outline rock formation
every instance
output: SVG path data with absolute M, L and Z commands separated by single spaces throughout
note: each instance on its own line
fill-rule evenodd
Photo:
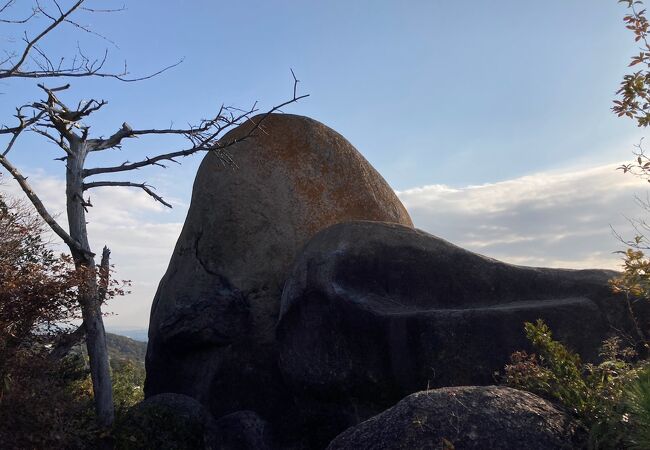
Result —
M 225 165 L 219 155 L 210 153 L 203 160 L 195 181 L 190 209 L 167 271 L 160 284 L 152 307 L 147 358 L 146 395 L 175 391 L 194 397 L 208 407 L 216 417 L 240 410 L 254 410 L 269 418 L 284 409 L 288 399 L 276 366 L 275 328 L 279 311 L 281 290 L 295 257 L 308 239 L 318 231 L 332 224 L 357 219 L 387 221 L 413 226 L 408 214 L 388 184 L 347 140 L 326 126 L 306 117 L 275 114 L 267 118 L 253 136 L 228 148 L 236 167 Z M 259 117 L 224 136 L 225 143 L 246 135 Z
M 596 359 L 601 342 L 615 329 L 629 329 L 622 301 L 611 293 L 606 281 L 614 275 L 612 271 L 545 269 L 510 265 L 468 251 L 421 231 L 395 224 L 372 222 L 351 222 L 333 226 L 318 233 L 306 246 L 284 288 L 278 334 L 280 349 L 280 368 L 286 382 L 299 399 L 304 416 L 314 415 L 313 421 L 352 424 L 382 410 L 410 393 L 431 387 L 491 384 L 495 382 L 494 373 L 502 370 L 514 351 L 530 348 L 523 331 L 523 322 L 544 319 L 556 336 L 587 359 Z
M 180 394 L 164 393 L 151 396 L 134 406 L 118 422 L 116 433 L 118 437 L 116 448 L 131 448 L 182 449 L 195 450 L 204 448 L 214 450 L 272 450 L 276 448 L 273 442 L 272 431 L 269 424 L 252 411 L 241 411 L 227 415 L 216 420 L 206 408 L 193 398 Z M 138 441 L 140 445 L 133 443 Z
M 410 395 L 383 413 L 347 430 L 332 441 L 327 450 L 392 450 L 459 449 L 496 450 L 501 449 L 554 450 L 575 448 L 581 436 L 578 425 L 567 415 L 549 403 L 532 394 L 504 387 L 488 386 L 484 387 L 467 387 L 445 388 L 421 392 Z
M 614 329 L 631 330 L 623 302 L 611 293 L 607 283 L 613 271 L 544 269 L 509 265 L 462 249 L 413 227 L 409 216 L 387 183 L 342 136 L 310 118 L 288 115 L 270 115 L 254 135 L 228 148 L 236 168 L 225 163 L 218 153 L 208 153 L 198 171 L 187 219 L 152 306 L 147 357 L 146 397 L 166 392 L 183 394 L 199 401 L 216 420 L 214 439 L 223 448 L 323 449 L 342 431 L 382 412 L 410 394 L 432 387 L 492 384 L 513 351 L 529 348 L 523 333 L 523 322 L 544 318 L 557 338 L 587 359 L 595 359 L 600 342 Z M 350 430 L 332 442 L 331 448 L 401 448 L 396 442 L 414 443 L 403 448 L 424 448 L 418 440 L 456 439 L 457 448 L 560 448 L 562 440 L 573 436 L 574 428 L 563 415 L 537 397 L 503 388 L 446 388 L 410 396 L 390 410 Z M 259 117 L 225 135 L 224 142 L 233 142 L 248 134 Z M 472 410 L 453 413 L 459 401 L 473 405 Z M 418 410 L 424 415 L 419 429 L 414 425 Z M 448 423 L 449 416 L 459 419 L 455 427 Z

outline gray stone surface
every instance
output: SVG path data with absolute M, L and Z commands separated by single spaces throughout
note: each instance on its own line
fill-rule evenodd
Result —
M 268 118 L 254 136 L 231 147 L 229 151 L 238 168 L 224 166 L 216 154 L 206 154 L 196 177 L 189 212 L 166 273 L 161 281 L 152 307 L 147 358 L 147 378 L 145 390 L 147 396 L 162 392 L 178 392 L 197 398 L 217 416 L 241 410 L 253 410 L 265 417 L 277 417 L 291 399 L 285 389 L 277 367 L 275 335 L 282 287 L 294 258 L 309 238 L 319 230 L 335 223 L 357 219 L 388 221 L 412 226 L 409 216 L 391 188 L 346 139 L 323 124 L 305 117 L 273 114 Z M 247 124 L 225 135 L 224 142 L 246 135 L 252 124 Z
M 545 450 L 577 448 L 581 435 L 576 424 L 565 414 L 546 401 L 532 394 L 505 387 L 488 386 L 484 387 L 464 387 L 444 388 L 416 393 L 408 396 L 386 411 L 344 432 L 332 441 L 327 450 L 422 450 L 426 449 L 455 450 L 472 449 Z
M 424 232 L 400 225 L 374 222 L 351 222 L 333 226 L 317 234 L 305 247 L 283 291 L 281 317 L 278 325 L 279 363 L 284 379 L 298 399 L 304 416 L 313 416 L 313 423 L 353 424 L 377 413 L 407 395 L 431 387 L 493 384 L 495 372 L 502 370 L 512 352 L 529 348 L 523 329 L 523 322 L 544 319 L 558 338 L 589 360 L 595 358 L 603 339 L 616 328 L 629 331 L 623 302 L 608 289 L 607 280 L 615 274 L 611 271 L 548 269 L 514 266 L 467 251 Z
M 273 450 L 274 448 L 271 426 L 257 414 L 251 411 L 241 411 L 224 416 L 215 423 L 218 431 L 218 437 L 215 448 L 221 450 Z

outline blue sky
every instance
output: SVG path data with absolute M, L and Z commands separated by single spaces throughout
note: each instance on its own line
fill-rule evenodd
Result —
M 490 255 L 520 263 L 578 266 L 589 264 L 612 265 L 611 251 L 618 245 L 609 235 L 609 224 L 619 224 L 623 214 L 634 215 L 633 192 L 643 193 L 644 184 L 613 172 L 617 162 L 630 158 L 632 147 L 644 134 L 632 121 L 616 118 L 609 109 L 630 57 L 637 49 L 621 21 L 626 9 L 615 1 L 559 0 L 528 2 L 502 0 L 461 2 L 425 1 L 241 1 L 235 2 L 125 1 L 126 10 L 115 14 L 82 14 L 77 20 L 115 41 L 117 46 L 68 27 L 52 35 L 42 48 L 61 56 L 73 54 L 78 40 L 86 53 L 100 54 L 108 47 L 111 65 L 119 70 L 124 59 L 133 75 L 143 75 L 184 58 L 183 64 L 151 80 L 130 84 L 107 80 L 76 80 L 64 99 L 104 98 L 110 103 L 91 123 L 96 134 L 109 134 L 126 121 L 135 128 L 163 127 L 194 122 L 215 112 L 221 103 L 245 107 L 258 100 L 262 109 L 290 97 L 292 84 L 289 68 L 293 68 L 309 98 L 287 108 L 286 112 L 311 116 L 337 130 L 352 142 L 401 195 L 419 227 Z M 147 289 L 135 289 L 132 304 L 140 305 L 137 313 L 120 306 L 122 325 L 144 324 L 151 294 L 164 268 L 185 213 L 199 156 L 183 161 L 183 166 L 139 172 L 138 177 L 157 184 L 160 192 L 175 202 L 174 212 L 146 206 L 137 193 L 121 199 L 120 211 L 130 198 L 138 198 L 125 222 L 155 227 L 168 226 L 155 270 L 144 275 L 132 268 L 144 264 L 134 254 L 122 259 L 114 249 L 115 259 L 129 278 L 146 277 Z M 53 161 L 55 149 L 29 136 L 13 154 L 13 161 L 45 186 L 54 186 L 63 175 L 61 166 Z M 34 100 L 39 94 L 32 80 L 0 84 L 0 118 L 8 117 L 16 104 Z M 177 147 L 177 140 L 142 139 L 128 143 L 121 152 L 109 156 L 114 163 Z M 589 224 L 582 235 L 543 246 L 521 244 L 545 234 L 570 214 L 570 225 Z M 545 198 L 553 198 L 552 180 L 560 193 L 601 192 L 579 203 L 548 201 L 541 217 L 530 212 L 536 193 L 546 189 Z M 486 204 L 485 196 L 496 196 L 511 210 L 492 209 L 464 214 L 459 205 L 470 200 Z M 18 28 L 0 25 L 0 41 L 3 49 L 10 49 Z M 514 238 L 506 246 L 484 246 L 504 226 Z M 604 180 L 617 186 L 611 199 L 601 191 Z M 531 193 L 525 199 L 506 197 L 512 190 Z M 89 6 L 104 7 L 123 3 L 95 0 Z M 111 215 L 93 210 L 90 221 Z M 120 238 L 97 230 L 97 239 Z M 588 244 L 598 247 L 601 256 L 595 257 Z M 476 224 L 472 230 L 457 226 L 469 222 Z M 548 221 L 550 228 L 531 227 Z M 107 203 L 117 201 L 104 193 Z
M 63 55 L 80 40 L 87 52 L 109 49 L 113 66 L 119 68 L 125 58 L 133 74 L 144 74 L 185 57 L 183 65 L 153 80 L 129 85 L 111 81 L 94 80 L 74 83 L 71 99 L 93 96 L 109 99 L 110 105 L 98 118 L 97 132 L 108 133 L 126 120 L 134 126 L 146 127 L 191 122 L 211 113 L 223 102 L 244 107 L 258 99 L 264 107 L 286 98 L 291 90 L 290 66 L 302 81 L 301 91 L 312 96 L 287 111 L 312 116 L 340 132 L 355 144 L 397 190 L 433 182 L 455 185 L 490 182 L 544 169 L 627 157 L 629 146 L 640 135 L 632 122 L 615 118 L 609 110 L 613 95 L 635 47 L 621 20 L 626 9 L 612 1 L 553 0 L 544 2 L 496 1 L 449 2 L 429 1 L 392 2 L 380 1 L 303 1 L 179 2 L 126 1 L 126 12 L 82 16 L 79 20 L 118 43 L 119 49 L 98 39 L 87 39 L 70 27 L 52 36 L 47 47 Z M 19 84 L 20 98 L 30 99 L 32 80 Z M 13 106 L 10 92 L 2 106 Z M 122 3 L 96 0 L 97 6 Z M 187 164 L 188 173 L 196 164 Z

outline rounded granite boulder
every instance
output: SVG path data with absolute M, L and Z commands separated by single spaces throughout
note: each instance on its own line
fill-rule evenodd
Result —
M 192 396 L 208 407 L 216 417 L 240 410 L 252 410 L 267 418 L 275 418 L 291 396 L 285 390 L 278 370 L 275 329 L 279 313 L 281 291 L 294 259 L 307 241 L 320 230 L 336 223 L 354 220 L 388 221 L 412 227 L 411 219 L 394 192 L 382 177 L 346 139 L 333 130 L 310 118 L 292 115 L 272 114 L 246 139 L 227 148 L 234 164 L 224 164 L 222 155 L 210 152 L 205 156 L 195 180 L 189 212 L 166 273 L 161 281 L 152 306 L 147 357 L 147 378 L 145 391 L 147 396 L 162 392 L 177 392 Z M 261 117 L 257 116 L 226 135 L 222 141 L 225 145 L 247 136 Z

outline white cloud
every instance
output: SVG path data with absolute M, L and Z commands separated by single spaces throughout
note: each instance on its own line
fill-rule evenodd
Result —
M 617 269 L 620 257 L 612 252 L 621 249 L 621 243 L 612 235 L 611 226 L 622 234 L 633 234 L 625 217 L 636 217 L 643 213 L 634 202 L 634 195 L 643 191 L 646 185 L 640 180 L 616 170 L 617 164 L 567 172 L 546 172 L 495 183 L 457 188 L 441 185 L 432 185 L 397 192 L 411 214 L 417 227 L 474 251 L 517 264 L 576 268 L 597 267 Z

